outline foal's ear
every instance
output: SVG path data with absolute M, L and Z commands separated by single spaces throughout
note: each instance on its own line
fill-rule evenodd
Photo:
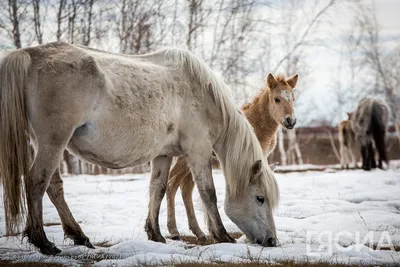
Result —
M 286 81 L 292 88 L 293 89 L 295 88 L 298 80 L 298 74 L 296 74 L 294 75 L 286 80 Z
M 258 160 L 254 162 L 251 168 L 250 172 L 252 177 L 256 176 L 261 173 L 262 169 L 262 161 L 260 160 Z
M 347 112 L 348 118 L 348 120 L 351 120 L 353 112 Z
M 267 84 L 270 89 L 273 89 L 278 83 L 278 81 L 270 72 L 267 77 Z
M 275 162 L 269 165 L 272 171 L 273 172 L 274 172 L 276 168 L 279 164 L 279 162 Z

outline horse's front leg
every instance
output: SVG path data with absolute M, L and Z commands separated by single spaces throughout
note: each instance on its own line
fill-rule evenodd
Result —
M 152 160 L 151 165 L 151 172 L 150 193 L 149 210 L 147 220 L 146 218 L 145 230 L 148 236 L 148 239 L 153 241 L 166 243 L 166 240 L 161 234 L 159 227 L 159 214 L 161 203 L 166 191 L 169 170 L 172 162 L 172 157 L 166 156 L 158 156 Z
M 207 160 L 203 161 L 196 157 L 195 160 L 190 160 L 188 156 L 188 163 L 191 169 L 193 177 L 197 186 L 203 203 L 206 209 L 206 213 L 208 220 L 208 226 L 210 234 L 218 243 L 225 242 L 236 243 L 235 239 L 231 238 L 227 232 L 223 224 L 218 210 L 216 193 L 213 181 L 212 175 L 211 152 L 210 156 Z

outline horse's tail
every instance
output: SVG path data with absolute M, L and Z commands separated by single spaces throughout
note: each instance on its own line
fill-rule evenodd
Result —
M 381 159 L 388 164 L 387 151 L 385 141 L 386 130 L 387 124 L 387 118 L 386 120 L 384 119 L 388 117 L 388 111 L 386 107 L 386 106 L 376 103 L 375 102 L 372 106 L 371 123 L 370 127 L 375 144 L 377 150 Z
M 181 182 L 187 179 L 192 179 L 191 174 L 190 168 L 188 166 L 184 157 L 178 157 L 177 161 L 169 173 L 168 184 L 168 188 L 176 186 L 176 184 L 181 184 Z
M 3 196 L 5 215 L 7 234 L 11 235 L 18 233 L 20 222 L 22 221 L 25 208 L 22 177 L 26 176 L 29 170 L 29 152 L 28 122 L 25 101 L 25 83 L 31 63 L 31 57 L 25 50 L 17 50 L 6 56 L 0 64 L 0 180 L 3 185 Z

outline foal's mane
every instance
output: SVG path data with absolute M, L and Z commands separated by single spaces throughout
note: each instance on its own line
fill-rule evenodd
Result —
M 165 52 L 167 60 L 188 70 L 190 75 L 197 79 L 205 93 L 212 93 L 216 103 L 220 106 L 224 120 L 225 131 L 221 138 L 225 140 L 226 148 L 226 158 L 221 160 L 229 194 L 233 197 L 240 195 L 249 184 L 250 180 L 250 168 L 255 161 L 259 160 L 263 161 L 262 178 L 259 179 L 260 185 L 265 191 L 265 195 L 271 207 L 276 207 L 279 201 L 279 191 L 277 183 L 271 170 L 262 152 L 261 147 L 252 127 L 241 111 L 235 106 L 232 97 L 232 92 L 226 83 L 221 79 L 215 75 L 205 62 L 186 50 L 173 48 L 175 49 L 169 49 Z

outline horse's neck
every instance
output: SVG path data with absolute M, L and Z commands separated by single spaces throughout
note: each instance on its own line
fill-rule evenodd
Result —
M 247 118 L 251 124 L 260 143 L 263 150 L 268 150 L 274 143 L 275 137 L 276 139 L 276 134 L 279 128 L 279 123 L 276 122 L 272 117 L 269 110 L 269 105 L 268 101 L 269 97 L 269 94 L 266 90 L 259 98 L 252 102 L 244 112 Z
M 240 116 L 234 124 L 230 121 L 223 136 L 214 144 L 214 150 L 223 168 L 224 175 L 226 182 L 227 190 L 231 190 L 237 192 L 238 187 L 245 181 L 241 180 L 247 176 L 243 173 L 247 174 L 251 165 L 256 160 L 262 160 L 264 157 L 260 145 L 253 132 L 249 123 L 244 116 L 238 114 L 237 112 L 236 116 Z

